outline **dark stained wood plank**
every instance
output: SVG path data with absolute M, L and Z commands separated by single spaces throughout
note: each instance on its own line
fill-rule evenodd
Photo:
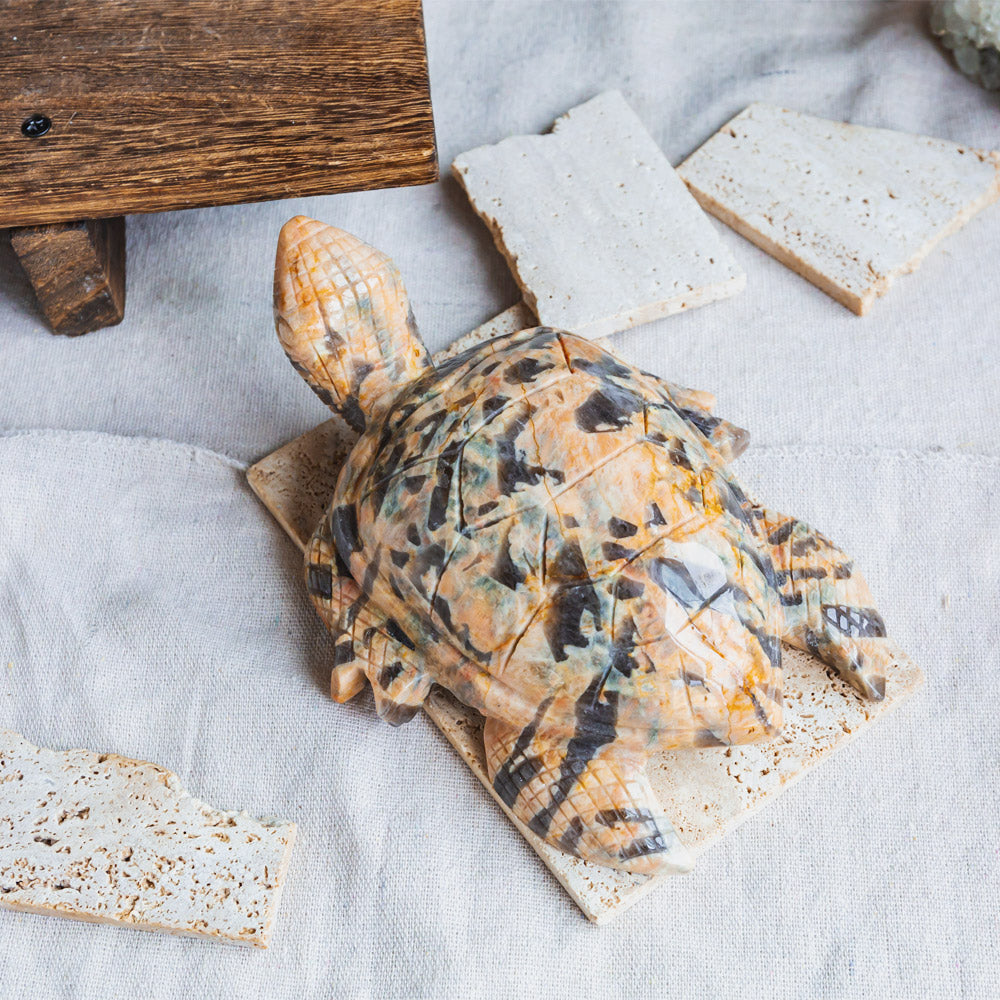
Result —
M 118 323 L 123 319 L 125 303 L 125 221 L 122 216 L 108 219 L 49 224 L 11 230 L 11 244 L 30 280 L 41 308 L 54 333 L 73 336 Z
M 430 182 L 438 176 L 420 0 L 185 0 L 4 0 L 0 52 L 0 227 Z M 34 139 L 22 134 L 22 124 L 35 113 L 49 117 L 52 127 Z

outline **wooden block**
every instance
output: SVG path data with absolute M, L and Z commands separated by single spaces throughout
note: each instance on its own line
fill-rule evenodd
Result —
M 716 232 L 620 92 L 606 92 L 560 117 L 549 135 L 515 137 L 459 155 L 451 168 L 507 259 L 526 301 L 542 323 L 594 339 L 734 294 L 744 288 L 745 278 Z
M 937 139 L 827 120 L 764 104 L 752 104 L 729 122 L 677 168 L 702 207 L 857 314 L 862 315 L 898 276 L 913 271 L 935 245 L 1000 195 L 1000 156 Z
M 123 217 L 108 219 L 49 224 L 16 229 L 11 232 L 11 244 L 30 280 L 43 313 L 54 333 L 73 336 L 120 323 L 124 317 L 125 299 L 125 221 Z
M 236 4 L 206 0 L 6 0 L 0 48 L 0 227 L 5 227 L 430 182 L 438 176 L 420 0 L 319 0 L 305 5 L 287 0 L 243 0 Z M 47 117 L 51 127 L 34 138 L 21 132 L 33 115 Z
M 221 812 L 190 796 L 171 772 L 155 764 L 84 750 L 55 751 L 36 747 L 14 732 L 0 731 L 0 907 L 150 930 L 215 938 L 265 948 L 271 936 L 296 829 L 292 822 L 254 820 L 241 812 Z
M 848 684 L 831 675 L 817 658 L 784 646 L 785 724 L 780 736 L 769 742 L 728 748 L 663 752 L 655 755 L 646 769 L 658 798 L 686 846 L 696 855 L 710 846 L 917 690 L 923 682 L 922 672 L 902 653 L 889 674 L 885 699 L 880 703 L 863 702 Z M 437 687 L 425 703 L 425 711 L 586 916 L 599 924 L 612 918 L 673 875 L 638 876 L 594 865 L 549 846 L 518 821 L 500 799 L 488 778 L 482 739 L 482 717 Z M 331 428 L 332 420 L 306 433 L 258 462 L 247 474 L 253 489 L 302 550 L 329 503 L 340 467 L 356 435 L 347 429 Z M 534 323 L 526 307 L 517 305 L 436 355 L 437 362 L 481 341 Z

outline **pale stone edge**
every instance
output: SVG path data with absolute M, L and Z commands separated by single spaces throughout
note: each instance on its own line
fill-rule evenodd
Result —
M 697 177 L 690 177 L 684 167 L 698 154 L 700 147 L 677 167 L 677 172 L 703 209 L 857 315 L 862 316 L 867 313 L 876 298 L 884 296 L 898 277 L 915 271 L 932 250 L 943 240 L 963 227 L 979 212 L 1000 198 L 1000 153 L 970 150 L 984 160 L 992 162 L 996 170 L 992 184 L 977 198 L 960 210 L 948 224 L 932 236 L 905 262 L 871 283 L 861 295 L 840 284 L 832 277 L 803 260 L 794 251 L 753 226 L 698 185 Z M 733 118 L 715 133 L 706 143 L 729 127 Z
M 290 518 L 286 517 L 284 506 L 276 504 L 272 507 L 265 498 L 270 485 L 269 480 L 273 474 L 270 459 L 280 459 L 285 449 L 289 449 L 303 438 L 331 422 L 326 420 L 324 423 L 275 451 L 248 469 L 246 475 L 251 489 L 264 504 L 286 534 L 292 539 L 304 553 L 306 542 L 300 541 L 298 533 Z
M 267 948 L 271 939 L 290 860 L 297 834 L 297 825 L 292 821 L 280 821 L 273 825 L 263 823 L 257 818 L 258 823 L 280 832 L 279 842 L 284 846 L 279 859 L 275 890 L 269 900 L 268 909 L 259 934 L 247 936 L 233 935 L 216 930 L 198 930 L 150 921 L 129 921 L 96 914 L 67 905 L 43 906 L 9 900 L 0 895 L 0 909 L 76 920 L 82 922 L 114 926 L 137 930 L 220 941 L 263 950 Z M 196 806 L 203 806 L 214 813 L 227 814 L 232 811 L 218 809 L 203 800 L 191 795 L 172 771 L 154 762 L 115 754 L 105 754 L 106 759 L 138 767 L 149 766 L 163 773 L 166 777 L 176 779 L 176 796 L 190 798 Z M 82 747 L 50 751 L 64 757 L 74 753 L 99 753 Z M 18 733 L 19 738 L 36 750 L 46 749 L 32 744 Z
M 434 355 L 435 361 L 446 359 L 489 340 L 530 328 L 538 326 L 539 322 L 530 305 L 524 300 L 511 306 L 480 326 L 459 337 L 448 346 Z M 613 353 L 614 349 L 610 336 L 597 338 L 594 342 L 603 349 Z

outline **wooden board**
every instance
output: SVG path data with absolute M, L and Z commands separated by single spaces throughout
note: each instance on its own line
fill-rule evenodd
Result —
M 322 0 L 304 5 L 284 0 L 191 0 L 178 4 L 162 0 L 6 0 L 0 46 L 0 227 L 6 227 L 429 182 L 438 176 L 420 0 Z M 33 115 L 46 115 L 52 127 L 36 138 L 22 134 L 22 125 Z
M 696 855 L 714 843 L 918 689 L 924 680 L 921 671 L 902 653 L 888 678 L 885 701 L 875 704 L 862 701 L 851 688 L 810 655 L 785 647 L 783 651 L 785 678 L 785 727 L 775 740 L 748 746 L 665 752 L 655 755 L 647 768 L 651 783 L 686 846 Z M 425 703 L 425 711 L 587 917 L 598 924 L 614 917 L 672 875 L 636 876 L 591 864 L 551 847 L 516 820 L 492 788 L 486 770 L 480 715 L 437 687 Z M 299 547 L 303 548 L 331 499 L 339 469 L 357 436 L 337 417 L 304 434 L 254 465 L 248 472 L 249 484 Z M 532 324 L 531 314 L 523 305 L 512 308 L 434 357 L 438 361 L 479 341 Z

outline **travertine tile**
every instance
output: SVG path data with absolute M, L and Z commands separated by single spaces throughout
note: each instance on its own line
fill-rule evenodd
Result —
M 753 104 L 725 125 L 676 169 L 704 208 L 857 314 L 864 314 L 876 297 L 884 294 L 897 276 L 913 271 L 940 240 L 962 227 L 974 214 L 1000 196 L 1000 154 L 975 150 L 938 139 L 831 121 L 764 104 Z
M 560 117 L 548 135 L 514 137 L 461 154 L 451 168 L 507 259 L 527 303 L 541 323 L 595 339 L 742 291 L 746 279 L 720 238 L 643 125 L 618 91 L 608 91 Z
M 173 773 L 153 763 L 77 749 L 62 752 L 35 747 L 17 733 L 0 729 L 0 905 L 14 909 L 146 929 L 216 938 L 264 948 L 270 939 L 296 830 L 295 823 L 250 818 L 246 813 L 218 811 L 186 793 Z

